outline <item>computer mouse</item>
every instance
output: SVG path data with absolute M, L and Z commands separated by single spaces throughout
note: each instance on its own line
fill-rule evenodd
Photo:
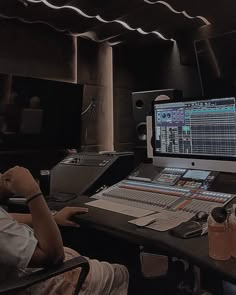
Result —
M 88 211 L 80 211 L 82 212 L 77 212 L 70 217 L 70 220 L 74 222 L 76 222 L 78 217 L 82 215 L 84 215 L 88 213 Z
M 88 211 L 80 211 L 82 212 L 77 212 L 72 216 L 78 216 L 83 215 L 88 213 Z

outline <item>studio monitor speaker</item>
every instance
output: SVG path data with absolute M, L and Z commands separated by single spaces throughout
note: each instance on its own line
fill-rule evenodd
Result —
M 146 149 L 147 131 L 146 120 L 146 116 L 151 115 L 152 109 L 152 102 L 156 100 L 160 101 L 163 100 L 173 100 L 177 99 L 182 98 L 182 91 L 174 89 L 165 89 L 161 90 L 157 90 L 137 92 L 133 92 L 132 94 L 133 112 L 133 116 L 135 124 L 135 129 L 136 147 L 145 147 Z

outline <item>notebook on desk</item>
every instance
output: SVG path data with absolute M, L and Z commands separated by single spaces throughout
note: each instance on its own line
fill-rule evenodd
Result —
M 181 224 L 182 223 L 187 221 L 191 219 L 192 215 L 181 212 L 176 213 L 178 212 L 167 211 L 168 210 L 157 213 L 144 217 L 136 219 L 130 220 L 129 222 L 138 226 L 143 225 L 143 227 L 159 231 L 166 231 L 171 229 Z M 149 222 L 150 219 L 150 224 Z

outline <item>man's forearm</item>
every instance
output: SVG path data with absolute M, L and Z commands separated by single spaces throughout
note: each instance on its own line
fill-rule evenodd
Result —
M 28 226 L 32 227 L 32 216 L 31 214 L 15 213 L 10 213 L 9 215 L 13 217 L 13 219 L 14 219 L 18 222 L 23 224 L 27 224 Z
M 23 213 L 9 213 L 10 216 L 15 220 L 20 223 L 25 224 L 31 227 L 32 227 L 32 216 L 31 214 Z M 51 211 L 52 215 L 54 216 L 57 211 Z
M 4 173 L 1 177 L 2 184 L 8 191 L 16 193 L 25 197 L 31 216 L 17 214 L 12 216 L 19 221 L 31 225 L 34 231 L 35 238 L 37 239 L 38 243 L 30 262 L 33 265 L 43 265 L 62 262 L 64 258 L 64 252 L 62 240 L 58 227 L 47 205 L 38 185 L 28 170 L 22 167 L 15 166 Z
M 48 261 L 50 264 L 50 260 L 54 263 L 64 260 L 64 252 L 62 240 L 60 232 L 52 215 L 42 194 L 36 198 L 32 198 L 32 201 L 28 202 L 28 206 L 32 217 L 32 228 L 33 226 L 35 236 L 38 241 L 38 246 L 41 250 L 43 252 L 47 255 L 49 259 Z

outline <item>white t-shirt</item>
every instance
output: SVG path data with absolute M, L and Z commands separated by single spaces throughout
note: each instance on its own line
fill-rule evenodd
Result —
M 2 281 L 18 276 L 21 276 L 32 271 L 32 269 L 26 269 L 34 252 L 38 242 L 34 235 L 33 229 L 24 224 L 21 224 L 16 221 L 4 210 L 0 206 L 0 285 Z M 124 266 L 116 264 L 110 264 L 106 262 L 100 262 L 96 260 L 89 260 L 91 276 L 84 289 L 79 293 L 82 295 L 127 295 L 128 284 L 129 280 L 129 275 L 127 270 Z M 80 272 L 80 267 L 68 273 L 65 273 L 37 285 L 32 288 L 16 294 L 19 295 L 24 295 L 28 294 L 41 295 L 51 295 L 55 294 L 62 295 L 73 294 Z M 65 248 L 66 260 L 80 255 L 74 250 Z
M 20 276 L 24 274 L 27 267 L 36 248 L 38 242 L 34 236 L 33 230 L 28 226 L 24 224 L 21 224 L 14 220 L 4 209 L 0 207 L 0 267 L 1 271 L 0 282 L 13 277 Z

